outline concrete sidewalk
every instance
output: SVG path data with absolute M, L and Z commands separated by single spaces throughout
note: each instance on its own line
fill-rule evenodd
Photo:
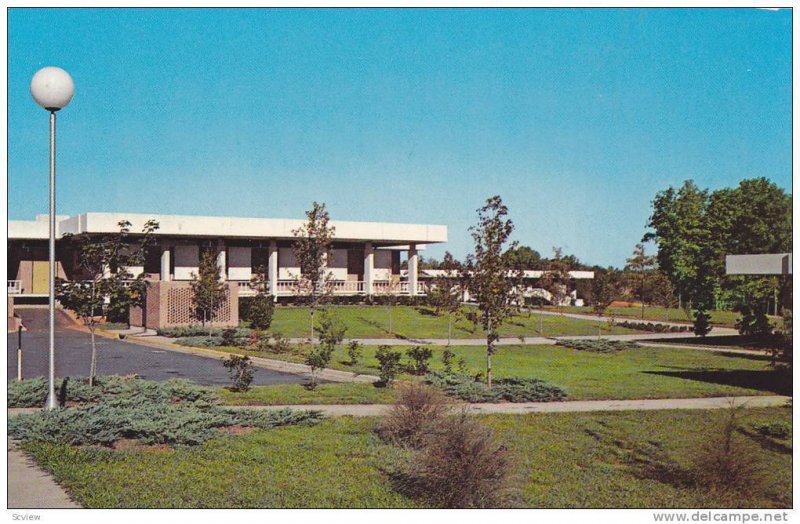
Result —
M 792 398 L 784 396 L 742 396 L 738 397 L 719 397 L 697 398 L 575 401 L 512 403 L 495 403 L 463 404 L 472 414 L 509 414 L 626 411 L 681 410 L 724 409 L 732 405 L 750 408 L 785 406 Z M 343 404 L 313 405 L 300 405 L 252 406 L 231 406 L 230 409 L 277 409 L 288 408 L 298 410 L 316 410 L 330 416 L 378 416 L 386 414 L 391 408 L 392 404 L 359 404 L 347 405 Z
M 61 509 L 80 508 L 55 481 L 50 475 L 39 468 L 27 455 L 17 448 L 14 442 L 9 438 L 7 445 L 8 473 L 8 509 Z

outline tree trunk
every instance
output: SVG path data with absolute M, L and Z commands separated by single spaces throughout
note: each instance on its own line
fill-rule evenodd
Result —
M 448 311 L 448 340 L 447 344 L 448 348 L 451 344 L 452 330 L 452 313 Z
M 89 387 L 93 387 L 96 370 L 96 356 L 95 328 L 92 324 L 90 327 L 91 343 L 91 357 L 90 366 Z
M 487 351 L 486 366 L 487 364 L 486 381 L 487 386 L 490 390 L 492 387 L 492 363 L 491 358 L 493 350 L 492 343 L 487 341 Z
M 314 342 L 314 313 L 315 313 L 313 305 L 310 308 L 310 343 L 313 344 Z

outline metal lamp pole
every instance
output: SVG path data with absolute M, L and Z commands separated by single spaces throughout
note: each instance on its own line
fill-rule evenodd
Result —
M 69 74 L 62 69 L 55 67 L 44 67 L 33 76 L 30 87 L 31 93 L 36 103 L 50 112 L 50 166 L 49 189 L 49 383 L 48 396 L 45 408 L 49 410 L 56 408 L 55 381 L 55 278 L 56 271 L 55 256 L 56 217 L 55 192 L 56 120 L 56 112 L 70 103 L 74 93 L 74 84 Z

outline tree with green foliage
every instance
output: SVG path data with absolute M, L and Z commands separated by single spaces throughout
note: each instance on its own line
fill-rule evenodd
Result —
M 613 301 L 617 299 L 622 290 L 622 286 L 623 276 L 622 272 L 612 267 L 595 271 L 595 277 L 592 282 L 592 306 L 594 311 L 599 315 L 604 315 L 605 311 Z
M 711 326 L 710 322 L 711 318 L 709 314 L 703 309 L 697 309 L 694 314 L 694 321 L 693 328 L 694 334 L 701 337 L 705 337 L 711 330 Z
M 477 210 L 478 224 L 469 228 L 474 244 L 474 252 L 468 256 L 463 273 L 463 277 L 471 297 L 477 302 L 480 318 L 480 323 L 486 338 L 486 380 L 488 388 L 492 386 L 492 356 L 495 352 L 495 346 L 499 338 L 499 329 L 503 323 L 518 312 L 523 283 L 523 271 L 512 266 L 512 261 L 505 254 L 508 249 L 516 249 L 518 243 L 509 241 L 515 225 L 507 218 L 508 208 L 504 205 L 500 196 L 494 196 L 486 200 L 486 204 Z
M 461 305 L 463 291 L 461 281 L 461 265 L 448 250 L 440 267 L 444 274 L 434 279 L 432 288 L 428 294 L 428 298 L 436 314 L 439 315 L 446 313 L 448 317 L 448 340 L 447 345 L 451 346 L 453 317 L 459 313 Z
M 202 251 L 197 273 L 191 272 L 191 279 L 192 301 L 195 311 L 195 316 L 205 326 L 207 321 L 209 328 L 209 336 L 212 336 L 214 318 L 221 305 L 226 299 L 226 286 L 222 279 L 216 249 L 211 246 L 207 246 Z
M 568 295 L 568 288 L 570 281 L 570 262 L 563 256 L 561 247 L 553 247 L 553 258 L 546 262 L 545 269 L 539 281 L 539 285 L 550 293 L 552 303 L 557 306 L 560 313 L 563 312 L 562 307 Z
M 542 259 L 540 253 L 528 246 L 520 246 L 514 249 L 508 249 L 506 252 L 506 256 L 514 267 L 524 270 L 541 270 L 545 268 L 546 261 Z
M 245 392 L 249 390 L 254 377 L 253 363 L 248 356 L 235 355 L 231 355 L 222 360 L 223 366 L 229 371 L 229 375 L 233 383 L 230 390 L 238 392 Z
M 402 354 L 398 351 L 392 350 L 390 346 L 386 345 L 380 345 L 375 353 L 375 357 L 379 364 L 379 371 L 380 383 L 385 387 L 390 387 L 401 369 L 401 362 Z
M 327 260 L 332 251 L 332 240 L 335 233 L 335 228 L 329 225 L 329 214 L 324 204 L 313 202 L 310 210 L 306 212 L 306 223 L 292 231 L 295 238 L 292 248 L 294 256 L 300 269 L 300 273 L 297 284 L 298 296 L 309 308 L 310 316 L 310 341 L 314 342 L 314 317 L 316 309 L 327 301 L 332 294 L 332 275 L 326 268 Z
M 147 284 L 142 273 L 135 275 L 131 273 L 129 268 L 143 265 L 146 251 L 154 242 L 154 233 L 159 227 L 158 221 L 148 220 L 144 225 L 140 235 L 133 238 L 130 232 L 131 223 L 126 220 L 118 222 L 119 234 L 96 237 L 87 233 L 63 235 L 63 239 L 68 248 L 75 251 L 78 264 L 77 277 L 70 281 L 56 279 L 55 297 L 63 307 L 77 315 L 89 330 L 92 346 L 89 379 L 89 384 L 93 387 L 97 364 L 97 350 L 95 333 L 100 317 L 105 316 L 112 301 L 118 307 L 144 306 Z

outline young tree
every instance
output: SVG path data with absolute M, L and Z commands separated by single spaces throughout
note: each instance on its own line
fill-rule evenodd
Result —
M 198 270 L 198 274 L 192 272 L 191 276 L 192 302 L 195 308 L 195 314 L 204 327 L 209 322 L 209 337 L 212 333 L 214 316 L 220 305 L 225 299 L 225 285 L 221 278 L 216 251 L 209 245 L 202 253 Z
M 329 225 L 329 215 L 324 204 L 313 202 L 312 209 L 306 212 L 307 221 L 304 225 L 292 231 L 295 239 L 292 249 L 301 273 L 298 279 L 298 288 L 299 298 L 308 305 L 310 313 L 310 341 L 314 341 L 314 320 L 315 310 L 329 298 L 332 293 L 332 276 L 326 269 L 326 261 L 332 250 L 332 240 L 335 233 L 335 228 Z
M 656 257 L 646 255 L 643 243 L 638 243 L 635 247 L 632 257 L 627 259 L 627 264 L 624 269 L 631 274 L 632 287 L 635 291 L 634 294 L 641 304 L 641 318 L 645 317 L 645 303 L 647 300 L 648 280 L 655 267 Z
M 677 304 L 676 298 L 674 294 L 672 284 L 663 272 L 659 270 L 654 270 L 649 276 L 647 284 L 647 294 L 650 300 L 655 304 L 665 308 L 665 321 L 669 321 L 669 310 Z
M 608 269 L 595 271 L 595 277 L 592 282 L 592 306 L 595 312 L 600 316 L 604 315 L 605 311 L 612 302 L 617 299 L 621 291 L 623 278 L 621 272 L 613 267 L 609 267 Z
M 270 328 L 274 312 L 275 304 L 274 297 L 268 291 L 268 280 L 266 276 L 266 268 L 261 266 L 256 269 L 250 283 L 250 287 L 256 291 L 256 295 L 250 304 L 248 315 L 251 327 L 256 330 L 266 330 Z
M 445 273 L 434 280 L 433 288 L 429 293 L 429 299 L 434 307 L 436 315 L 441 315 L 443 312 L 448 314 L 448 346 L 451 344 L 453 316 L 459 312 L 461 303 L 462 288 L 460 280 L 460 274 L 461 264 L 455 260 L 450 251 L 446 252 L 442 263 L 440 266 Z
M 495 351 L 495 345 L 499 337 L 498 331 L 502 324 L 519 310 L 519 300 L 522 289 L 522 270 L 515 268 L 505 253 L 508 248 L 515 249 L 518 244 L 508 241 L 514 228 L 512 221 L 506 218 L 508 214 L 508 208 L 504 205 L 500 196 L 493 196 L 487 200 L 485 205 L 477 210 L 478 216 L 478 224 L 469 228 L 474 242 L 474 253 L 468 256 L 463 274 L 470 294 L 477 302 L 480 315 L 480 323 L 486 337 L 487 353 L 486 363 L 487 367 L 486 379 L 488 388 L 492 386 L 492 373 L 491 358 Z
M 89 385 L 93 386 L 96 373 L 97 353 L 95 333 L 99 318 L 105 315 L 113 298 L 116 307 L 143 306 L 147 283 L 144 279 L 144 274 L 133 275 L 128 268 L 143 265 L 146 250 L 153 242 L 153 235 L 159 226 L 156 221 L 150 220 L 145 223 L 140 236 L 134 240 L 130 238 L 131 222 L 123 221 L 118 222 L 120 234 L 98 237 L 83 233 L 78 235 L 66 234 L 63 237 L 67 245 L 77 253 L 79 278 L 69 282 L 58 278 L 55 291 L 56 298 L 62 306 L 76 314 L 90 331 L 92 349 L 89 376 Z

